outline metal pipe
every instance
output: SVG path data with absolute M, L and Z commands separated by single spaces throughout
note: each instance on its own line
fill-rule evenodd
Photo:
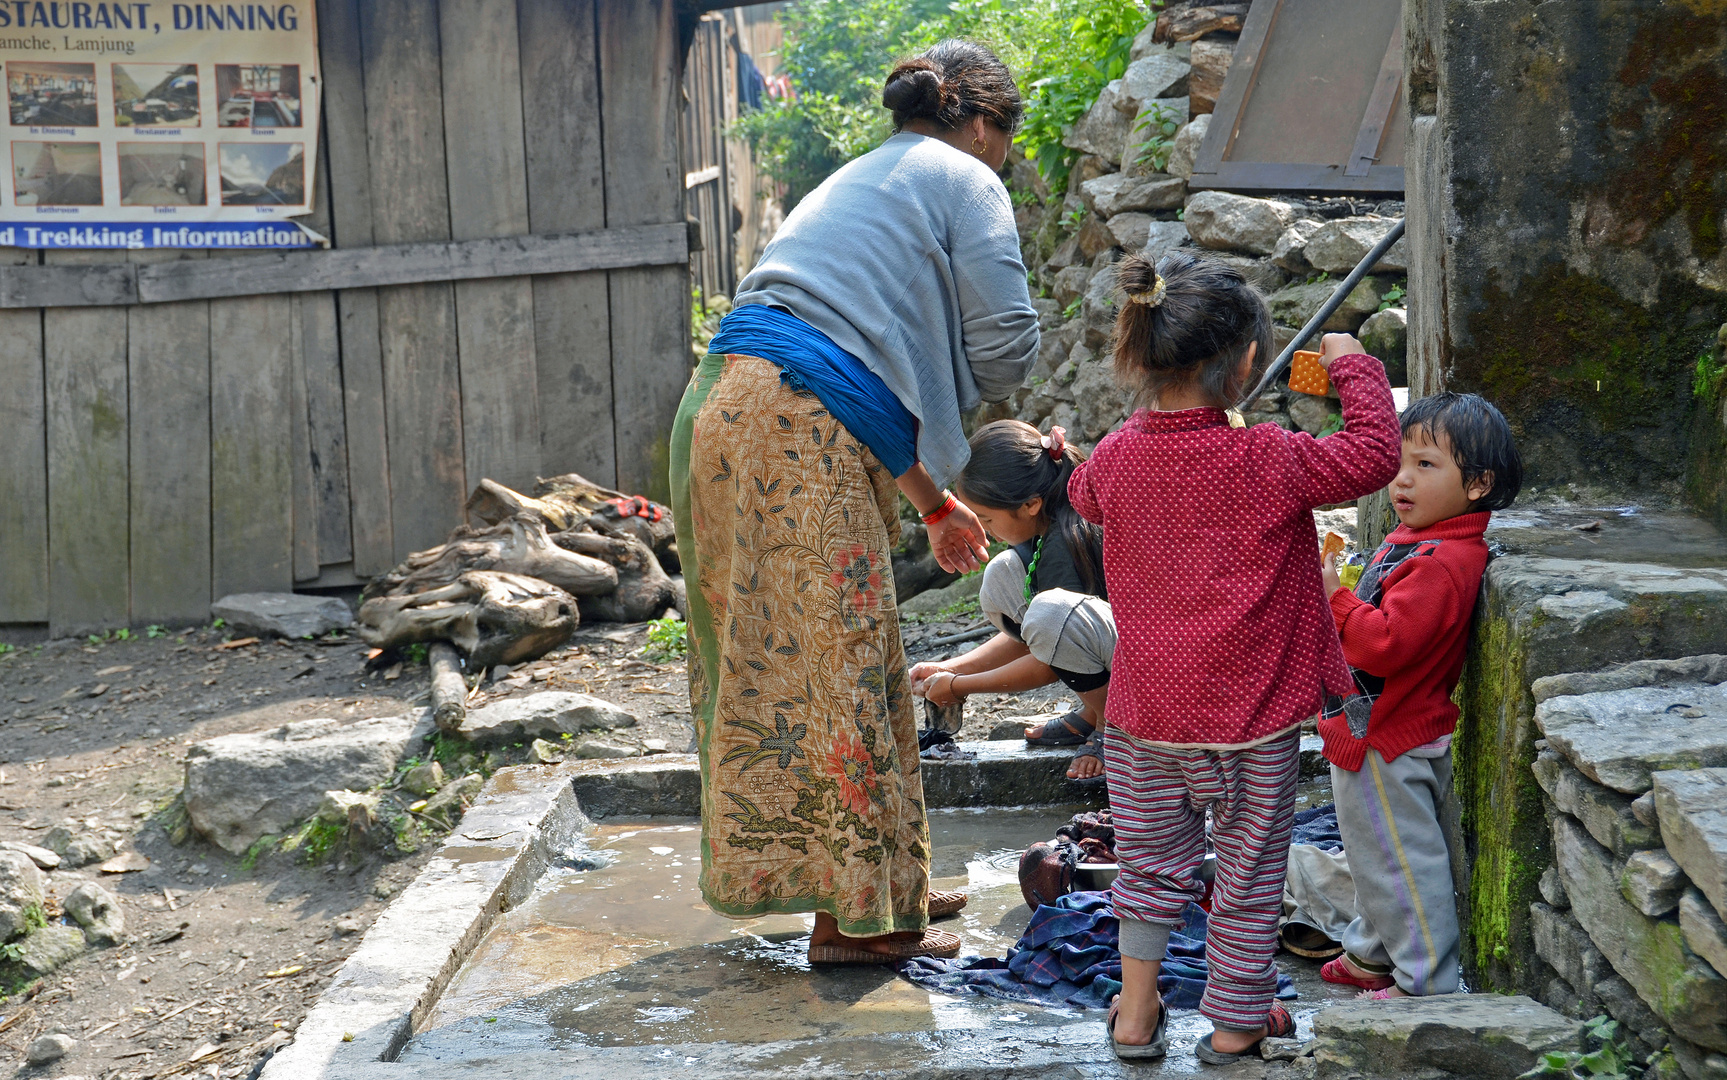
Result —
M 1253 390 L 1237 406 L 1244 409 L 1264 393 L 1292 360 L 1294 352 L 1312 336 L 1336 310 L 1359 283 L 1405 232 L 1405 219 L 1398 219 L 1394 225 L 1343 280 L 1331 296 L 1307 322 L 1268 368 Z

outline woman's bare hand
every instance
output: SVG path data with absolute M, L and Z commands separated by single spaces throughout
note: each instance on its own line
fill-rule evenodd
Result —
M 947 572 L 968 572 L 976 569 L 988 560 L 985 531 L 974 513 L 961 502 L 945 518 L 927 528 L 931 549 L 939 565 Z
M 924 696 L 928 680 L 940 672 L 948 670 L 941 662 L 921 662 L 912 666 L 908 672 L 911 682 L 911 691 L 914 696 Z
M 958 676 L 950 671 L 944 670 L 935 674 L 924 685 L 924 695 L 927 700 L 936 706 L 948 706 L 961 702 L 965 699 L 965 695 L 957 693 L 953 687 Z

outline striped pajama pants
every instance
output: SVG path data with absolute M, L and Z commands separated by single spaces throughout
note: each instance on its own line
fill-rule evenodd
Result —
M 1244 750 L 1177 749 L 1145 743 L 1111 726 L 1106 737 L 1105 763 L 1120 872 L 1113 886 L 1113 906 L 1122 923 L 1122 949 L 1124 956 L 1162 960 L 1162 946 L 1144 948 L 1155 956 L 1140 955 L 1139 943 L 1167 941 L 1169 931 L 1181 925 L 1181 910 L 1204 893 L 1196 873 L 1205 855 L 1205 810 L 1212 810 L 1212 841 L 1217 856 L 1206 949 L 1209 977 L 1199 1011 L 1222 1030 L 1252 1031 L 1264 1025 L 1276 991 L 1275 951 L 1298 776 L 1300 729 Z

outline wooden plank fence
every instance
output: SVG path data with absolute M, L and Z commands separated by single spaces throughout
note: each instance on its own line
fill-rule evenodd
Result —
M 680 136 L 682 51 L 678 0 L 317 0 L 325 111 L 317 206 L 307 224 L 333 238 L 330 251 L 271 253 L 0 251 L 0 576 L 0 629 L 79 633 L 125 625 L 204 621 L 211 600 L 227 592 L 347 587 L 446 537 L 470 488 L 484 475 L 520 487 L 565 470 L 665 499 L 665 437 L 688 375 L 689 242 Z

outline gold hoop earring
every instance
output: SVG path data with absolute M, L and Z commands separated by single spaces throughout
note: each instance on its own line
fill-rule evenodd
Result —
M 980 137 L 974 136 L 971 149 L 973 153 L 979 156 L 984 156 L 987 151 L 987 144 L 984 144 Z

